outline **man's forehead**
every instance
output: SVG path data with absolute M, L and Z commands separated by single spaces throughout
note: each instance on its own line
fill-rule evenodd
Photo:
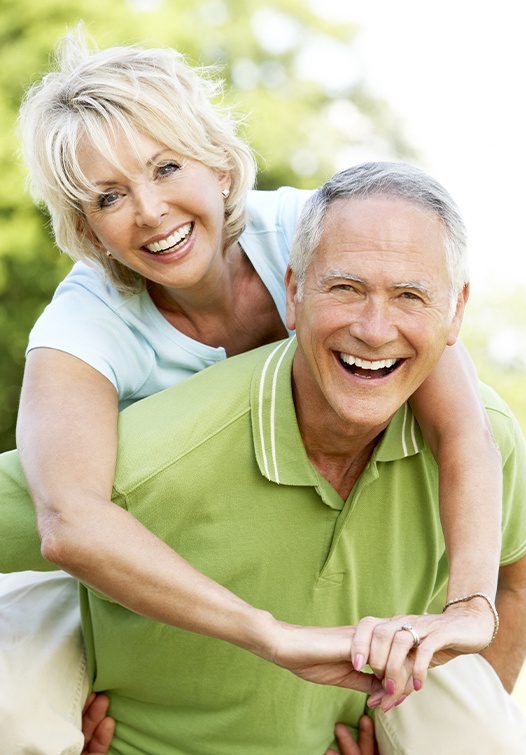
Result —
M 319 247 L 325 251 L 332 250 L 336 252 L 346 249 L 360 251 L 403 251 L 412 249 L 433 254 L 435 256 L 445 257 L 445 230 L 443 222 L 440 217 L 431 211 L 397 196 L 375 196 L 370 197 L 342 199 L 334 200 L 327 210 L 322 229 Z

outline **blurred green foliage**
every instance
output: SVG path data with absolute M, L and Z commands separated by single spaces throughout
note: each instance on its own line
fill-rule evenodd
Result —
M 388 154 L 410 155 L 410 151 L 388 106 L 368 96 L 366 86 L 352 75 L 352 43 L 355 30 L 351 25 L 330 23 L 316 16 L 302 0 L 205 0 L 182 3 L 171 0 L 114 0 L 111 4 L 100 0 L 39 0 L 1 0 L 0 31 L 2 62 L 0 69 L 0 166 L 2 177 L 0 192 L 0 451 L 15 446 L 15 423 L 27 338 L 31 327 L 72 263 L 54 247 L 45 215 L 33 205 L 24 187 L 24 173 L 17 158 L 16 117 L 23 92 L 48 66 L 56 42 L 81 19 L 100 47 L 126 43 L 174 46 L 194 65 L 219 65 L 225 82 L 225 99 L 239 115 L 246 115 L 244 132 L 259 158 L 258 188 L 269 189 L 286 184 L 309 188 L 317 185 L 334 172 L 336 156 L 343 151 L 373 141 Z M 318 80 L 318 68 L 326 62 L 315 57 L 328 47 L 349 52 L 349 75 L 328 83 Z M 314 77 L 297 70 L 302 57 L 313 63 Z
M 316 15 L 305 0 L 195 0 L 183 3 L 172 0 L 66 0 L 0 0 L 0 46 L 3 55 L 0 70 L 0 172 L 0 353 L 0 451 L 15 447 L 14 431 L 28 332 L 72 263 L 54 247 L 45 213 L 34 207 L 24 187 L 24 173 L 17 158 L 16 117 L 23 91 L 47 68 L 56 41 L 81 18 L 100 47 L 137 42 L 149 45 L 170 45 L 181 51 L 193 65 L 219 65 L 226 85 L 225 101 L 246 117 L 244 133 L 259 158 L 258 188 L 271 189 L 286 184 L 307 188 L 315 187 L 341 166 L 372 155 L 380 158 L 410 158 L 415 156 L 388 104 L 370 96 L 365 82 L 356 77 L 352 46 L 357 29 L 351 24 L 331 22 Z M 526 428 L 526 406 L 517 403 L 515 391 L 524 397 L 524 369 L 506 370 L 495 380 L 495 367 L 485 353 L 485 343 L 474 331 L 465 342 L 473 341 L 477 359 L 483 366 L 482 376 L 499 389 L 517 411 Z

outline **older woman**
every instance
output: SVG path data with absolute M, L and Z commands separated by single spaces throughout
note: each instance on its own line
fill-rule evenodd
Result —
M 275 624 L 272 632 L 262 631 L 259 612 L 198 572 L 111 501 L 119 410 L 225 358 L 287 336 L 283 280 L 296 221 L 307 193 L 286 187 L 274 192 L 251 191 L 256 172 L 252 153 L 236 134 L 235 123 L 210 102 L 219 92 L 218 83 L 188 67 L 175 50 L 126 47 L 90 52 L 79 34 L 62 42 L 60 65 L 29 90 L 21 109 L 21 135 L 35 200 L 48 207 L 57 244 L 77 262 L 31 333 L 20 406 L 17 439 L 22 466 L 36 509 L 43 556 L 70 574 L 133 611 L 157 620 L 235 643 L 271 660 L 278 645 L 281 664 L 287 666 L 301 647 L 307 663 L 348 652 L 347 642 L 336 648 L 332 633 Z M 443 520 L 451 569 L 448 599 L 479 592 L 487 596 L 455 605 L 450 611 L 463 615 L 476 652 L 491 640 L 495 623 L 489 604 L 495 593 L 499 546 L 499 461 L 476 388 L 471 364 L 460 347 L 453 347 L 413 403 L 439 463 Z M 447 619 L 431 632 L 427 648 L 440 648 L 447 637 Z M 405 691 L 422 684 L 427 666 L 417 662 Z M 397 697 L 404 691 L 408 673 L 402 667 L 395 670 Z

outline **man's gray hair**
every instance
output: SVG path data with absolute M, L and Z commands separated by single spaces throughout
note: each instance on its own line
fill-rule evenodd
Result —
M 330 205 L 337 199 L 364 199 L 376 196 L 399 198 L 436 215 L 443 225 L 446 262 L 450 284 L 451 296 L 453 303 L 468 281 L 467 238 L 466 228 L 457 205 L 441 184 L 423 171 L 409 164 L 398 162 L 368 162 L 351 167 L 336 174 L 310 196 L 305 205 L 301 214 L 291 248 L 290 265 L 298 285 L 298 298 L 302 296 L 306 274 L 322 235 L 324 219 Z

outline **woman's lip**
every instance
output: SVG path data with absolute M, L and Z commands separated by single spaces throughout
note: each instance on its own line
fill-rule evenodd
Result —
M 184 257 L 191 249 L 195 242 L 195 225 L 193 225 L 191 232 L 184 241 L 181 246 L 178 246 L 170 251 L 157 253 L 149 251 L 146 247 L 142 247 L 143 252 L 151 259 L 156 259 L 156 260 L 169 262 Z
M 165 241 L 178 232 L 179 232 L 188 225 L 192 225 L 192 221 L 187 221 L 173 228 L 167 233 L 161 234 L 157 234 L 156 236 L 152 237 L 145 242 L 142 246 L 144 248 L 156 243 Z

